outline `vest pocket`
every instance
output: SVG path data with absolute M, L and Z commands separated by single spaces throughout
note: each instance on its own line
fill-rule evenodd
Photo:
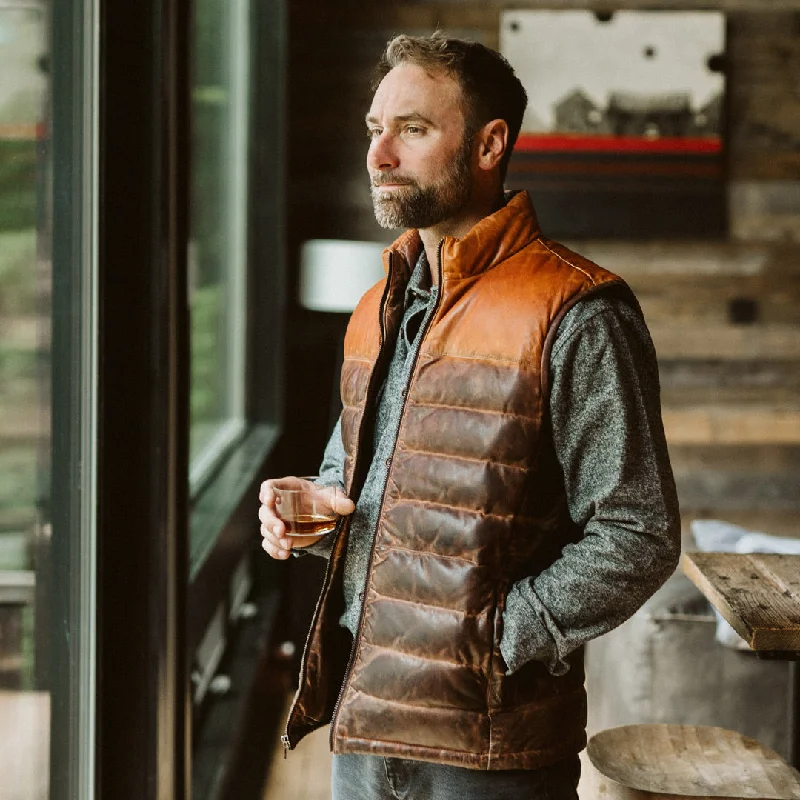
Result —
M 504 582 L 498 589 L 493 616 L 491 652 L 489 663 L 489 671 L 487 683 L 487 707 L 489 711 L 501 708 L 503 700 L 503 685 L 507 668 L 500 650 L 500 643 L 503 633 L 503 613 L 505 609 L 507 596 L 510 586 Z

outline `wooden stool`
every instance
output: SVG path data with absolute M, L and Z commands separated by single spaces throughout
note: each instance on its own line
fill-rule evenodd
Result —
M 800 800 L 800 773 L 789 765 L 776 753 L 756 741 L 729 730 L 716 727 L 663 724 L 642 724 L 623 726 L 602 731 L 589 739 L 587 755 L 599 774 L 597 782 L 597 796 L 582 800 L 683 800 L 687 798 L 713 798 L 773 800 Z

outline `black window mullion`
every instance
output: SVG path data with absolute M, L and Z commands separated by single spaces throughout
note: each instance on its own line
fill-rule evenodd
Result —
M 187 91 L 187 2 L 183 0 L 141 0 L 135 4 L 101 3 L 100 189 L 100 327 L 98 519 L 98 796 L 124 800 L 179 799 L 187 796 L 188 744 L 185 636 L 185 609 L 188 566 L 188 339 L 186 297 L 188 114 Z
M 281 426 L 283 421 L 284 371 L 284 339 L 286 306 L 286 124 L 286 88 L 287 10 L 285 1 L 255 4 L 254 17 L 255 42 L 251 67 L 253 75 L 252 85 L 251 159 L 255 191 L 251 192 L 250 225 L 250 263 L 256 267 L 250 269 L 248 295 L 248 416 L 251 420 Z

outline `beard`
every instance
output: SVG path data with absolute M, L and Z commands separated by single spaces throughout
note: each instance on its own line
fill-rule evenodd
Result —
M 429 228 L 457 215 L 468 203 L 472 188 L 471 158 L 472 146 L 472 136 L 467 136 L 462 143 L 447 172 L 434 183 L 422 185 L 412 178 L 390 173 L 376 175 L 371 182 L 371 193 L 375 217 L 379 225 L 384 228 Z M 402 187 L 390 192 L 380 192 L 377 187 L 388 183 L 401 183 Z

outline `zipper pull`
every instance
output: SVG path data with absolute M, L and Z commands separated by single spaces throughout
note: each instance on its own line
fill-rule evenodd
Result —
M 287 735 L 281 735 L 281 741 L 284 748 L 284 752 L 283 757 L 285 761 L 288 757 L 288 753 L 291 748 L 289 738 Z

